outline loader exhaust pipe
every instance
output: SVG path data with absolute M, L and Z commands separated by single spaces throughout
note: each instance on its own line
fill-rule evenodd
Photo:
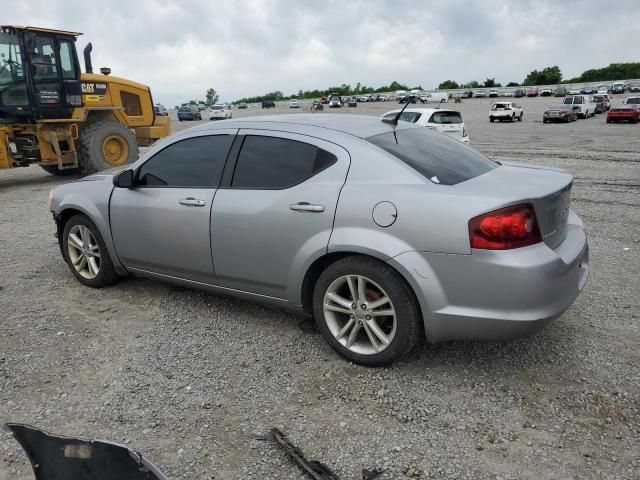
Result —
M 91 57 L 92 45 L 90 41 L 85 47 L 83 51 L 84 57 L 85 67 L 86 73 L 93 73 L 93 71 Z

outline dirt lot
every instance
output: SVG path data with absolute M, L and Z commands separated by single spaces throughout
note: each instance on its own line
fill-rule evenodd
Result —
M 640 479 L 640 182 L 640 125 L 607 125 L 602 115 L 567 125 L 543 125 L 541 111 L 555 99 L 524 99 L 525 122 L 489 124 L 489 99 L 474 99 L 447 105 L 462 111 L 473 146 L 491 157 L 567 168 L 575 177 L 572 206 L 586 223 L 591 250 L 590 276 L 586 289 L 567 313 L 535 337 L 505 344 L 464 342 L 425 346 L 391 369 L 367 369 L 350 364 L 337 357 L 320 336 L 300 329 L 298 317 L 258 306 L 132 277 L 104 290 L 92 290 L 77 283 L 60 257 L 46 203 L 49 188 L 68 180 L 52 177 L 36 167 L 0 173 L 0 372 L 0 422 L 27 422 L 55 432 L 90 436 L 125 443 L 144 453 L 173 479 L 299 479 L 302 475 L 273 444 L 260 438 L 271 426 L 279 426 L 311 458 L 321 459 L 345 479 L 359 479 L 363 467 L 385 467 L 390 471 L 381 478 L 523 479 Z M 8 433 L 0 432 L 0 480 L 33 479 L 24 455 Z M 380 114 L 398 105 L 378 102 L 329 113 Z M 235 112 L 234 116 L 266 113 L 254 108 Z M 176 129 L 194 125 L 175 122 Z M 275 113 L 290 113 L 281 106 Z

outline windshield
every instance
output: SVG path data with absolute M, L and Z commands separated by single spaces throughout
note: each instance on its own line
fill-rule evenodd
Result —
M 629 104 L 640 104 L 640 97 L 628 97 L 626 103 Z
M 458 124 L 462 123 L 462 118 L 460 112 L 450 111 L 444 111 L 440 112 L 435 112 L 432 116 L 429 122 L 439 124 Z
M 431 129 L 424 129 L 413 128 L 380 134 L 365 139 L 371 143 L 379 147 L 405 163 L 434 183 L 445 185 L 454 185 L 476 177 L 498 167 L 496 163 L 472 149 L 463 145 L 459 142 Z
M 7 33 L 0 33 L 0 87 L 19 81 L 24 80 L 24 74 L 18 41 L 18 36 Z

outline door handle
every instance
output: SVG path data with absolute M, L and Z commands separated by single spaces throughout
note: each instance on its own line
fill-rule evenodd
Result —
M 294 211 L 309 212 L 323 212 L 325 208 L 323 205 L 317 205 L 311 204 L 307 202 L 298 202 L 300 203 L 290 205 L 289 208 Z
M 201 207 L 206 205 L 206 203 L 204 200 L 192 198 L 193 197 L 190 197 L 179 200 L 180 205 L 192 206 L 196 206 Z

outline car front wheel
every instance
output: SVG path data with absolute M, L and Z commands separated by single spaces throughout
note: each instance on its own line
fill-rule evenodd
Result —
M 69 219 L 63 230 L 62 244 L 64 257 L 75 277 L 83 284 L 92 287 L 102 287 L 114 283 L 119 278 L 114 268 L 105 244 L 101 235 L 94 223 L 87 216 L 79 214 Z
M 329 266 L 321 275 L 315 286 L 313 298 L 314 315 L 318 328 L 326 340 L 340 355 L 353 362 L 367 366 L 384 366 L 396 361 L 411 350 L 417 343 L 421 335 L 420 316 L 418 307 L 411 291 L 399 274 L 385 264 L 369 257 L 355 256 L 342 259 Z

